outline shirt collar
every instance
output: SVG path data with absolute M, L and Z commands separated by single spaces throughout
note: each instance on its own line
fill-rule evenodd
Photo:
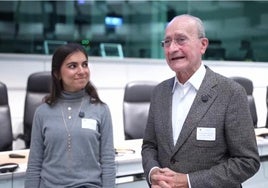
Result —
M 184 85 L 186 84 L 190 84 L 197 90 L 199 89 L 202 82 L 205 76 L 206 71 L 205 67 L 202 62 L 200 67 L 197 70 L 190 78 L 189 81 L 188 79 Z M 177 77 L 175 76 L 172 92 L 173 93 L 175 89 L 180 83 Z

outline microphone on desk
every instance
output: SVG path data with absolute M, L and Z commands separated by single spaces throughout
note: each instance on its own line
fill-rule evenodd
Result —
M 118 154 L 116 155 L 121 154 L 134 154 L 135 152 L 135 150 L 133 149 L 119 149 L 115 148 L 115 154 Z
M 11 163 L 6 163 L 0 164 L 0 173 L 4 173 L 13 172 L 19 167 L 18 163 L 13 163 L 9 162 Z
M 25 155 L 18 154 L 14 153 L 9 154 L 9 157 L 12 158 L 25 158 Z

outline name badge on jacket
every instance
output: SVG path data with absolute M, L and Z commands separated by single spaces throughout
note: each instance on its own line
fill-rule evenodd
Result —
M 197 140 L 206 141 L 215 141 L 216 139 L 216 128 L 199 127 L 198 127 L 197 128 L 197 133 L 196 138 Z
M 82 128 L 89 129 L 96 131 L 97 129 L 97 121 L 94 119 L 90 119 L 82 118 Z

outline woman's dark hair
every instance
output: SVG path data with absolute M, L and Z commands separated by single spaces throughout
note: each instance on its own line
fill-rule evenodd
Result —
M 68 44 L 58 47 L 55 51 L 52 58 L 52 64 L 51 71 L 52 81 L 50 94 L 45 98 L 45 102 L 50 105 L 53 105 L 57 100 L 61 94 L 63 87 L 62 81 L 60 80 L 58 75 L 59 75 L 61 67 L 65 59 L 71 54 L 75 52 L 82 52 L 85 56 L 88 61 L 88 56 L 86 51 L 82 45 L 75 43 L 68 43 Z M 103 103 L 99 97 L 99 96 L 96 89 L 93 84 L 89 81 L 85 87 L 85 91 L 91 96 L 91 101 L 89 102 L 96 103 Z

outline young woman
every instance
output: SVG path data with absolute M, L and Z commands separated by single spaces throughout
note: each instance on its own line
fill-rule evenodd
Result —
M 95 88 L 90 81 L 90 71 L 88 65 L 88 56 L 83 46 L 73 43 L 69 43 L 58 48 L 55 52 L 52 59 L 52 68 L 51 72 L 52 80 L 52 86 L 50 95 L 45 98 L 45 103 L 39 106 L 36 111 L 33 122 L 32 134 L 29 158 L 25 184 L 25 188 L 54 188 L 58 187 L 87 188 L 111 188 L 115 187 L 115 157 L 114 152 L 112 123 L 110 111 L 107 105 L 101 101 Z

